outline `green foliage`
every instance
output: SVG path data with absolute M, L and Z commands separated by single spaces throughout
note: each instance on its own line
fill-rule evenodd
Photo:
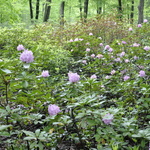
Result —
M 17 22 L 18 23 L 24 24 L 27 26 L 34 24 L 42 23 L 45 9 L 46 0 L 43 0 L 39 1 L 39 15 L 38 19 L 35 18 L 37 11 L 37 1 L 31 1 L 32 7 L 32 8 L 30 8 L 30 7 L 29 2 L 28 0 L 21 0 L 23 1 L 17 0 L 10 0 L 4 1 L 6 0 L 1 0 L 0 3 L 0 15 L 1 13 L 0 20 L 1 20 L 0 25 L 4 27 L 5 26 L 15 26 Z M 132 19 L 136 24 L 138 17 L 138 9 L 139 1 L 135 1 L 133 5 L 132 1 L 128 0 L 122 0 L 122 12 L 118 11 L 118 1 L 110 0 L 111 1 L 105 0 L 91 0 L 93 1 L 89 1 L 88 12 L 88 18 L 92 18 L 96 15 L 100 16 L 102 15 L 106 17 L 106 18 L 110 16 L 111 15 L 117 16 L 119 18 L 120 14 L 122 16 L 122 20 L 124 20 L 129 23 L 132 23 Z M 84 12 L 84 0 L 75 0 L 73 1 L 69 0 L 65 0 L 65 13 L 64 19 L 65 23 L 69 23 L 72 24 L 76 22 L 76 21 L 83 20 Z M 48 21 L 49 22 L 55 26 L 59 26 L 60 16 L 59 12 L 60 6 L 61 1 L 57 0 L 53 1 L 52 1 L 50 5 L 51 5 L 50 18 Z M 144 15 L 145 13 L 145 18 L 149 19 L 149 13 L 148 9 L 149 7 L 149 3 L 147 0 L 145 3 Z M 33 13 L 33 17 L 31 21 L 30 14 L 30 9 L 34 12 Z M 132 18 L 131 17 L 131 13 L 134 13 L 133 14 L 133 18 Z M 134 6 L 134 10 L 131 9 L 132 6 Z
M 77 149 L 120 150 L 118 149 L 133 150 L 148 149 L 150 137 L 149 132 L 150 117 L 149 113 L 150 97 L 149 50 L 144 49 L 145 46 L 149 46 L 149 37 L 144 36 L 149 34 L 149 24 L 144 22 L 142 28 L 133 27 L 133 31 L 129 31 L 125 24 L 118 22 L 115 26 L 110 19 L 106 20 L 102 18 L 101 19 L 89 21 L 87 23 L 69 26 L 63 29 L 58 28 L 53 29 L 49 24 L 35 26 L 29 29 L 18 28 L 6 29 L 0 30 L 1 39 L 0 40 L 0 90 L 0 96 L 1 100 L 0 105 L 0 147 L 6 149 L 68 149 Z M 22 52 L 16 49 L 19 44 L 23 44 L 25 48 L 31 50 L 34 56 L 34 61 L 31 63 L 23 63 L 19 58 Z M 48 105 L 57 104 L 61 110 L 57 115 L 52 116 L 48 115 Z M 73 83 L 69 82 L 67 75 L 69 71 L 76 72 L 80 75 L 80 81 Z M 111 122 L 107 124 L 103 121 L 106 114 L 114 115 Z M 47 77 L 41 77 L 42 70 L 48 70 L 51 75 Z M 143 76 L 138 73 L 142 70 L 146 72 Z M 112 49 L 107 49 L 105 45 L 109 45 Z M 126 76 L 130 76 L 128 80 L 123 79 Z M 85 50 L 90 47 L 90 52 Z M 72 42 L 68 41 L 71 39 L 75 40 Z M 96 75 L 92 79 L 91 75 Z M 98 45 L 103 42 L 103 45 Z

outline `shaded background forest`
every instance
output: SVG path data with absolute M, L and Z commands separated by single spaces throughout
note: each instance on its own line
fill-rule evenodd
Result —
M 0 25 L 2 26 L 6 26 L 15 25 L 19 23 L 27 25 L 27 26 L 33 24 L 45 22 L 50 22 L 51 24 L 60 25 L 64 25 L 64 23 L 68 23 L 71 24 L 79 20 L 86 21 L 87 18 L 92 18 L 96 16 L 96 15 L 101 16 L 108 16 L 112 15 L 117 16 L 120 20 L 124 20 L 128 23 L 142 23 L 144 18 L 145 19 L 149 19 L 150 17 L 150 12 L 149 14 L 150 6 L 150 0 L 62 0 L 64 1 L 58 0 L 5 0 L 0 0 Z

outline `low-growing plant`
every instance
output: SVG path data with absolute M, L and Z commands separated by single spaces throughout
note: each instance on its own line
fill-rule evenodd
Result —
M 0 99 L 0 147 L 3 149 L 26 149 L 30 150 L 35 149 L 40 150 L 47 149 L 63 149 L 106 150 L 144 150 L 148 149 L 150 138 L 149 124 L 150 114 L 149 116 L 150 92 L 149 55 L 150 47 L 147 36 L 141 42 L 141 38 L 149 27 L 148 23 L 142 25 L 142 27 L 132 27 L 133 30 L 128 31 L 124 24 L 115 24 L 109 20 L 105 21 L 106 28 L 101 31 L 99 29 L 103 25 L 97 20 L 92 21 L 84 25 L 85 29 L 76 26 L 77 31 L 73 31 L 67 32 L 70 29 L 65 29 L 61 31 L 53 31 L 52 26 L 43 25 L 35 26 L 32 30 L 10 29 L 12 30 L 4 29 L 1 31 L 4 35 L 0 42 L 1 51 L 0 62 L 1 67 L 0 70 Z M 115 34 L 110 40 L 110 35 L 118 30 L 119 35 Z M 7 37 L 11 31 L 12 41 Z M 110 34 L 109 36 L 107 31 L 109 26 Z M 121 34 L 124 29 L 126 33 Z M 66 31 L 67 34 L 63 36 Z M 57 37 L 54 36 L 58 33 Z

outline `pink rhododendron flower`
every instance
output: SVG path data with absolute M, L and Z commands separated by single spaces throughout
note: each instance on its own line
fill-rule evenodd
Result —
M 60 112 L 61 112 L 60 108 L 56 105 L 54 104 L 52 104 L 48 106 L 48 112 L 50 116 L 56 115 Z
M 120 62 L 121 62 L 121 59 L 119 58 L 117 58 L 113 61 Z
M 68 74 L 69 80 L 70 82 L 75 83 L 73 82 L 78 82 L 80 80 L 80 76 L 76 73 L 69 72 Z
M 145 71 L 141 70 L 139 73 L 140 78 L 141 77 L 145 77 L 146 76 Z
M 90 48 L 86 48 L 86 51 L 89 52 L 90 52 Z
M 113 49 L 111 48 L 108 49 L 109 52 L 113 52 Z
M 144 50 L 149 51 L 150 49 L 150 47 L 148 46 L 146 46 L 145 45 Z
M 107 75 L 105 78 L 106 79 L 110 79 L 112 77 Z
M 93 35 L 93 33 L 89 33 L 89 35 Z
M 125 63 L 126 63 L 130 62 L 129 59 L 125 59 Z
M 136 56 L 133 57 L 135 61 L 136 60 L 139 58 Z
M 114 117 L 112 114 L 109 113 L 105 115 L 102 120 L 106 125 L 109 125 L 112 121 Z
M 143 22 L 145 23 L 148 22 L 147 18 L 146 20 L 145 18 Z
M 122 44 L 127 44 L 127 42 L 123 41 L 122 40 Z
M 21 104 L 17 105 L 19 108 L 24 108 L 25 106 Z
M 93 79 L 97 79 L 97 76 L 94 74 L 89 78 Z
M 20 45 L 17 46 L 17 49 L 18 51 L 25 50 L 24 46 L 20 44 Z
M 103 58 L 103 55 L 102 54 L 98 54 L 96 57 L 100 59 L 101 58 Z
M 141 69 L 144 69 L 144 66 L 139 65 L 138 67 Z
M 75 38 L 74 41 L 79 41 L 79 38 Z
M 109 44 L 108 46 L 107 44 L 104 49 L 106 50 L 110 48 Z
M 126 76 L 123 77 L 124 81 L 128 80 L 130 77 L 126 75 Z
M 135 47 L 139 47 L 140 45 L 141 44 L 135 43 L 131 46 Z
M 131 27 L 127 30 L 132 31 L 133 31 L 133 27 L 132 29 Z
M 86 45 L 90 45 L 89 41 L 87 44 L 86 42 Z
M 116 71 L 114 70 L 112 70 L 111 73 L 111 75 L 114 75 Z
M 142 24 L 138 24 L 137 27 L 142 27 Z
M 79 41 L 83 41 L 85 39 L 80 38 Z
M 44 77 L 49 77 L 50 75 L 49 76 L 49 71 L 45 70 L 47 71 L 42 71 L 42 72 L 41 76 Z
M 123 57 L 125 54 L 125 52 L 122 52 L 118 55 L 121 57 Z
M 99 46 L 103 46 L 103 43 L 100 43 Z
M 95 54 L 92 54 L 91 57 L 94 58 L 95 56 Z
M 121 71 L 121 74 L 123 74 L 127 72 L 127 70 L 125 69 Z
M 73 42 L 73 39 L 70 39 L 70 42 Z
M 83 60 L 82 63 L 85 64 L 88 62 L 85 60 Z
M 103 88 L 105 88 L 105 86 L 103 85 L 100 86 Z
M 33 62 L 34 58 L 32 51 L 24 50 L 25 51 L 21 53 L 20 58 L 21 61 L 26 63 L 30 63 Z

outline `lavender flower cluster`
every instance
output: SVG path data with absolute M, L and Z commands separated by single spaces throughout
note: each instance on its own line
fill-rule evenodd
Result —
M 20 55 L 20 59 L 22 62 L 29 63 L 33 62 L 34 60 L 33 52 L 25 49 L 23 45 L 21 45 L 21 44 L 17 46 L 17 50 L 19 51 L 24 50 Z

